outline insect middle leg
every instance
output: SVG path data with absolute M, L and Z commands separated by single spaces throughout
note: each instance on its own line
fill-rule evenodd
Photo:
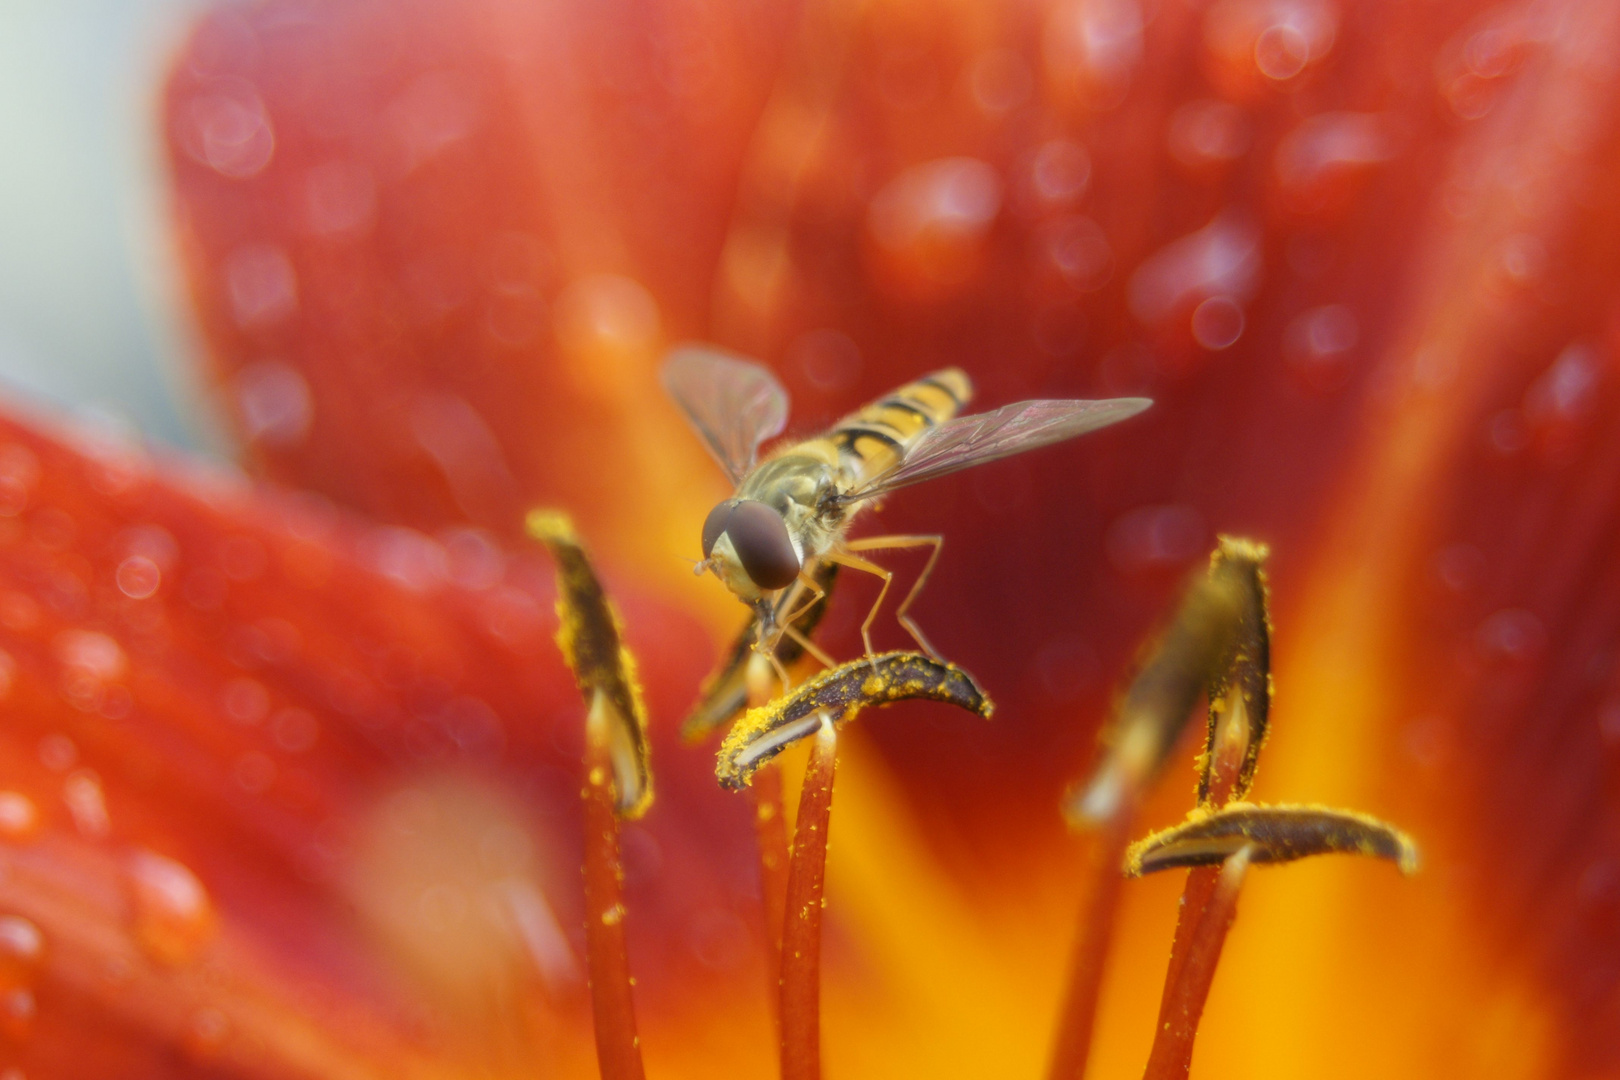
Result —
M 880 577 L 883 582 L 878 595 L 860 629 L 867 656 L 875 655 L 870 638 L 870 629 L 885 598 L 893 573 L 859 556 L 856 552 L 930 546 L 932 550 L 923 569 L 896 611 L 896 619 L 928 656 L 939 659 L 939 655 L 922 633 L 908 613 L 929 578 L 942 550 L 943 536 L 937 535 L 896 535 L 869 537 L 847 542 L 842 550 L 825 556 L 843 565 Z

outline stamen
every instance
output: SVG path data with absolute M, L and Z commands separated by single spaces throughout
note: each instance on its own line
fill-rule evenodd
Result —
M 1097 826 L 1112 819 L 1123 802 L 1132 801 L 1152 784 L 1174 747 L 1217 659 L 1227 652 L 1234 638 L 1243 600 L 1241 590 L 1227 575 L 1205 577 L 1195 582 L 1172 624 L 1148 655 L 1101 740 L 1106 750 L 1089 780 L 1071 791 L 1065 801 L 1065 815 L 1075 827 Z
M 1232 636 L 1225 652 L 1212 666 L 1208 687 L 1209 714 L 1205 751 L 1205 767 L 1201 772 L 1198 795 L 1200 804 L 1218 804 L 1245 797 L 1253 782 L 1260 753 L 1267 735 L 1271 694 L 1270 669 L 1270 629 L 1267 611 L 1267 590 L 1263 564 L 1268 555 L 1267 547 L 1246 540 L 1222 536 L 1211 558 L 1210 578 L 1235 593 L 1238 601 Z M 1221 719 L 1235 708 L 1242 708 L 1246 725 L 1238 761 L 1223 792 L 1212 792 L 1209 763 L 1216 750 Z
M 619 816 L 632 820 L 645 814 L 653 795 L 646 732 L 647 720 L 636 675 L 635 659 L 622 644 L 619 618 L 606 597 L 569 519 L 560 512 L 537 510 L 527 515 L 526 526 L 531 536 L 545 544 L 557 565 L 557 610 L 559 618 L 557 642 L 586 701 L 592 702 L 599 691 L 614 705 L 609 714 L 615 721 L 606 737 Z
M 1077 1080 L 1084 1076 L 1120 889 L 1124 880 L 1119 870 L 1126 848 L 1135 811 L 1134 803 L 1118 802 L 1111 818 L 1090 832 L 1087 862 L 1083 877 L 1084 894 L 1079 910 L 1078 927 L 1071 953 L 1067 990 L 1059 1017 L 1057 1039 L 1048 1073 L 1049 1080 Z
M 801 792 L 788 878 L 783 933 L 781 991 L 781 1080 L 820 1080 L 819 988 L 821 931 L 826 855 L 836 760 L 837 731 L 830 715 L 821 713 Z
M 1214 886 L 1206 904 L 1200 904 L 1201 917 L 1191 934 L 1185 960 L 1169 974 L 1154 1042 L 1143 1080 L 1183 1080 L 1189 1073 L 1193 1044 L 1223 946 L 1236 912 L 1237 899 L 1254 849 L 1246 844 L 1224 861 L 1215 873 Z
M 780 994 L 782 937 L 789 871 L 789 852 L 781 771 L 776 768 L 767 768 L 756 774 L 750 790 L 753 802 L 755 834 L 760 866 L 762 903 L 767 942 L 767 977 L 768 999 L 780 1034 Z M 747 689 L 750 705 L 763 706 L 775 696 L 773 678 L 768 665 L 756 654 L 751 657 L 747 669 Z
M 586 949 L 599 1070 L 603 1080 L 644 1080 L 644 1071 L 640 1053 L 626 941 L 619 834 L 619 820 L 644 814 L 653 796 L 646 737 L 646 720 L 631 654 L 622 646 L 619 624 L 569 520 L 561 513 L 534 511 L 525 522 L 531 535 L 546 545 L 557 565 L 558 644 L 587 702 L 583 788 L 585 925 Z
M 856 660 L 818 675 L 787 695 L 764 706 L 753 708 L 732 730 L 721 745 L 716 772 L 722 786 L 734 790 L 747 786 L 755 770 L 790 744 L 819 730 L 816 714 L 825 711 L 836 724 L 854 718 L 863 708 L 914 698 L 952 703 L 988 719 L 995 708 L 968 673 L 958 667 L 912 652 L 894 652 Z
M 758 654 L 754 648 L 759 626 L 758 618 L 751 618 L 742 628 L 722 663 L 701 686 L 698 702 L 680 727 L 681 738 L 688 743 L 699 742 L 735 719 L 748 706 L 758 706 L 762 701 L 749 701 L 745 684 L 750 658 Z M 795 664 L 809 651 L 822 658 L 818 651 L 811 647 L 809 636 L 825 614 L 838 569 L 835 563 L 816 564 L 811 579 L 821 591 L 820 597 L 791 619 L 782 617 L 789 603 L 795 602 L 796 588 L 786 589 L 777 602 L 776 619 L 783 628 L 795 631 L 779 637 L 775 643 L 775 657 L 784 670 Z M 826 660 L 825 667 L 836 666 Z
M 1213 811 L 1196 811 L 1186 822 L 1154 834 L 1131 846 L 1126 857 L 1126 872 L 1134 877 L 1170 868 L 1217 865 L 1243 847 L 1250 847 L 1252 863 L 1288 862 L 1315 855 L 1337 853 L 1383 858 L 1394 862 L 1404 875 L 1416 871 L 1418 858 L 1415 843 L 1400 830 L 1363 813 L 1310 806 L 1266 806 L 1235 802 Z
M 619 809 L 612 782 L 608 730 L 624 721 L 609 716 L 615 707 L 606 693 L 597 692 L 587 718 L 585 762 L 587 780 L 582 790 L 585 836 L 584 862 L 586 955 L 599 1069 L 602 1080 L 643 1080 L 644 1073 L 639 1044 L 626 939 L 623 873 L 619 844 Z

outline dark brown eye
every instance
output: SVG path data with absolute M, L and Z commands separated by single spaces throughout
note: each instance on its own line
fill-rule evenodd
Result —
M 800 562 L 791 542 L 784 519 L 772 508 L 758 501 L 746 500 L 736 504 L 724 526 L 745 572 L 758 587 L 765 590 L 774 590 L 786 587 L 794 581 L 800 571 Z
M 725 530 L 736 504 L 728 500 L 717 505 L 706 518 L 702 530 L 702 552 L 705 559 L 711 556 L 714 545 Z

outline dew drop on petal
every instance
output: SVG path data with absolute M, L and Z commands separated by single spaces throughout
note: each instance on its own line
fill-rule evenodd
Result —
M 1292 78 L 1302 72 L 1311 59 L 1309 43 L 1302 32 L 1294 26 L 1284 23 L 1269 26 L 1257 37 L 1254 47 L 1255 65 L 1266 78 L 1281 82 Z
M 361 234 L 369 230 L 375 220 L 377 199 L 376 183 L 371 171 L 362 163 L 345 160 L 336 160 L 311 168 L 305 177 L 305 217 L 308 230 L 318 235 Z
M 15 517 L 26 508 L 39 479 L 40 469 L 37 457 L 30 449 L 17 444 L 8 444 L 0 448 L 0 517 Z
M 1249 121 L 1242 109 L 1232 103 L 1217 99 L 1201 99 L 1181 105 L 1172 115 L 1167 134 L 1168 151 L 1182 165 L 1192 169 L 1202 169 L 1236 160 L 1247 150 L 1250 142 Z
M 118 565 L 115 576 L 117 586 L 122 593 L 132 599 L 148 599 L 156 593 L 162 581 L 162 572 L 154 561 L 144 556 L 130 556 Z
M 32 921 L 17 915 L 2 915 L 0 919 L 0 976 L 10 981 L 29 974 L 39 966 L 44 956 L 45 946 L 44 935 Z
M 249 179 L 259 174 L 271 161 L 275 148 L 274 132 L 263 104 L 253 87 L 239 80 L 222 80 L 219 85 L 181 105 L 175 113 L 176 133 L 180 144 L 189 157 L 231 179 Z
M 40 824 L 39 811 L 33 800 L 19 792 L 0 789 L 0 838 L 11 841 L 22 841 L 30 839 L 37 834 Z
M 307 381 L 299 371 L 288 364 L 272 361 L 258 361 L 247 365 L 238 371 L 233 378 L 236 404 L 246 437 L 252 442 L 267 446 L 291 446 L 303 442 L 314 416 L 314 399 Z
M 237 724 L 246 725 L 258 724 L 268 714 L 270 706 L 270 694 L 263 684 L 252 678 L 242 677 L 229 681 L 221 692 L 220 705 L 227 719 Z
M 230 1033 L 229 1020 L 219 1008 L 207 1007 L 200 1010 L 192 1017 L 185 1033 L 185 1048 L 193 1057 L 206 1058 L 218 1052 L 225 1043 Z
M 297 279 L 291 260 L 282 248 L 268 244 L 249 244 L 235 249 L 226 257 L 222 269 L 226 290 L 237 324 L 246 331 L 280 323 L 296 312 L 298 307 Z
M 1136 573 L 1165 568 L 1182 568 L 1208 549 L 1208 527 L 1201 515 L 1191 506 L 1171 504 L 1142 507 L 1121 515 L 1109 525 L 1105 538 L 1105 549 L 1112 564 L 1121 572 Z
M 1100 225 L 1089 217 L 1078 215 L 1065 215 L 1043 223 L 1037 231 L 1036 242 L 1045 261 L 1073 288 L 1082 292 L 1095 291 L 1105 285 L 1111 277 L 1114 264 L 1113 251 Z
M 1232 297 L 1220 295 L 1205 299 L 1194 310 L 1191 317 L 1191 332 L 1198 344 L 1207 349 L 1216 351 L 1226 349 L 1238 341 L 1245 329 L 1245 317 L 1243 309 Z
M 20 985 L 0 991 L 0 1031 L 14 1041 L 22 1041 L 30 1035 L 37 1012 L 37 1004 L 32 988 Z
M 967 244 L 985 234 L 1001 208 L 1001 180 L 995 169 L 974 157 L 945 157 L 908 168 L 880 188 L 867 211 L 867 226 L 876 242 L 897 253 L 906 253 L 931 243 Z
M 580 389 L 589 392 L 593 398 L 616 401 L 632 391 L 644 372 L 638 363 L 658 348 L 662 331 L 660 310 L 654 296 L 638 281 L 621 275 L 597 274 L 574 280 L 558 294 L 553 311 L 553 332 L 561 349 L 574 363 L 571 372 Z
M 969 91 L 974 102 L 983 112 L 994 115 L 1004 114 L 1022 104 L 1029 98 L 1034 86 L 1033 76 L 1023 58 L 1013 50 L 997 49 L 982 54 L 973 61 L 968 73 Z
M 63 781 L 62 798 L 80 835 L 87 839 L 96 840 L 105 838 L 110 830 L 110 821 L 101 780 L 93 770 L 81 768 L 70 773 Z
M 273 739 L 278 747 L 289 753 L 302 753 L 312 748 L 318 739 L 319 727 L 317 720 L 309 711 L 297 708 L 288 708 L 277 713 L 270 724 Z
M 1045 201 L 1054 203 L 1069 202 L 1079 199 L 1085 193 L 1090 181 L 1092 166 L 1090 156 L 1083 145 L 1068 139 L 1056 139 L 1043 144 L 1037 152 L 1032 165 L 1032 177 L 1035 191 Z
M 191 870 L 177 861 L 145 849 L 137 849 L 128 857 L 127 876 L 132 906 L 134 932 L 143 949 L 154 959 L 167 964 L 183 963 L 193 958 L 214 935 L 217 924 L 215 908 L 204 886 Z
M 1204 228 L 1172 242 L 1146 259 L 1134 272 L 1129 283 L 1128 302 L 1133 315 L 1146 325 L 1157 325 L 1212 296 L 1226 296 L 1240 301 L 1248 297 L 1258 280 L 1260 269 L 1259 235 L 1254 228 L 1229 214 L 1222 214 Z

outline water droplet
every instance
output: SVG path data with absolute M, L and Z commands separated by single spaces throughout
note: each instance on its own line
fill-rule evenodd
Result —
M 1508 662 L 1526 662 L 1538 658 L 1545 649 L 1548 636 L 1540 618 L 1525 609 L 1504 609 L 1493 614 L 1482 624 L 1476 635 L 1476 645 L 1485 659 Z
M 14 987 L 0 991 L 0 1030 L 13 1041 L 25 1040 L 31 1031 L 37 1012 L 37 1003 L 32 989 L 27 987 Z
M 473 132 L 480 118 L 480 109 L 476 91 L 459 72 L 437 71 L 421 76 L 387 107 L 387 119 L 405 152 L 407 172 L 415 168 Z
M 1179 568 L 1204 554 L 1208 548 L 1208 528 L 1201 515 L 1193 507 L 1182 505 L 1146 506 L 1123 514 L 1110 524 L 1105 539 L 1105 548 L 1112 564 L 1121 572 L 1136 573 L 1170 567 Z
M 942 248 L 946 256 L 973 248 L 985 236 L 1001 207 L 1002 185 L 994 169 L 985 162 L 966 156 L 935 160 L 908 168 L 884 185 L 870 203 L 867 218 L 868 229 L 878 244 L 894 253 L 917 259 Z
M 1352 310 L 1347 305 L 1331 304 L 1308 309 L 1291 321 L 1284 334 L 1283 356 L 1296 376 L 1311 389 L 1326 390 L 1343 385 L 1349 373 L 1349 359 L 1359 339 L 1359 324 Z
M 299 371 L 288 364 L 271 361 L 259 361 L 245 365 L 232 379 L 237 407 L 246 437 L 253 442 L 268 446 L 280 447 L 298 445 L 306 437 L 313 419 L 314 399 L 307 382 Z
M 243 677 L 232 680 L 225 685 L 220 698 L 222 710 L 227 718 L 237 724 L 250 725 L 259 723 L 268 713 L 270 705 L 270 694 L 263 684 L 252 678 Z
M 984 112 L 995 115 L 1003 114 L 1022 104 L 1029 98 L 1034 86 L 1034 78 L 1023 58 L 1012 50 L 998 49 L 983 53 L 973 61 L 968 74 L 969 91 L 975 104 Z
M 249 751 L 238 758 L 232 770 L 233 779 L 239 788 L 249 794 L 260 794 L 267 790 L 275 781 L 277 770 L 275 764 L 269 756 L 257 751 Z
M 154 561 L 144 556 L 131 556 L 119 564 L 115 574 L 115 578 L 118 588 L 124 595 L 137 600 L 150 598 L 157 592 L 162 580 L 162 572 Z
M 1238 301 L 1248 298 L 1261 273 L 1258 231 L 1229 214 L 1222 214 L 1204 228 L 1168 244 L 1143 262 L 1131 277 L 1128 291 L 1129 307 L 1138 320 L 1148 325 L 1157 325 L 1213 296 L 1226 296 Z
M 1066 139 L 1056 139 L 1043 144 L 1033 160 L 1032 177 L 1035 191 L 1044 201 L 1056 203 L 1071 202 L 1080 198 L 1088 188 L 1092 167 L 1090 156 L 1082 144 Z
M 1255 64 L 1262 74 L 1275 81 L 1283 81 L 1293 78 L 1302 72 L 1311 59 L 1310 43 L 1296 26 L 1285 23 L 1268 26 L 1257 38 L 1254 47 Z
M 0 976 L 9 981 L 30 975 L 40 964 L 44 957 L 45 939 L 38 927 L 31 920 L 15 915 L 0 916 Z
M 1101 227 L 1091 218 L 1080 215 L 1066 215 L 1041 224 L 1037 232 L 1036 241 L 1045 259 L 1071 287 L 1082 292 L 1090 292 L 1101 288 L 1112 276 L 1114 261 L 1113 252 Z
M 218 922 L 211 899 L 201 881 L 185 866 L 174 860 L 144 849 L 131 852 L 127 865 L 136 937 L 148 954 L 163 964 L 180 964 L 192 959 L 214 935 Z
M 14 443 L 0 446 L 0 517 L 15 517 L 27 507 L 29 499 L 39 479 L 40 469 L 37 456 L 26 447 Z
M 0 790 L 0 837 L 10 841 L 21 841 L 30 839 L 38 833 L 40 821 L 38 809 L 32 799 L 19 792 Z
M 230 1033 L 229 1021 L 224 1012 L 217 1008 L 209 1007 L 200 1010 L 193 1016 L 185 1034 L 185 1048 L 193 1057 L 204 1058 L 211 1057 L 223 1047 Z
M 1540 238 L 1530 234 L 1516 234 L 1503 242 L 1500 251 L 1500 265 L 1507 279 L 1515 285 L 1522 287 L 1534 285 L 1544 277 L 1549 259 L 1546 246 Z
M 69 774 L 63 781 L 62 796 L 77 829 L 84 838 L 94 840 L 104 839 L 110 831 L 110 823 L 103 789 L 99 776 L 93 770 L 81 768 Z
M 375 180 L 370 170 L 360 162 L 337 160 L 310 169 L 305 178 L 305 204 L 306 224 L 309 231 L 318 235 L 357 234 L 367 232 L 375 220 L 377 197 Z
M 271 722 L 272 735 L 277 746 L 288 753 L 300 753 L 311 749 L 318 739 L 319 725 L 314 715 L 304 709 L 289 708 L 278 712 Z
M 1273 162 L 1279 180 L 1297 205 L 1303 197 L 1313 208 L 1333 192 L 1324 189 L 1353 178 L 1367 168 L 1388 161 L 1395 153 L 1395 143 L 1387 120 L 1381 115 L 1367 113 L 1329 112 L 1310 117 L 1280 142 Z
M 1204 169 L 1236 160 L 1247 150 L 1250 142 L 1249 121 L 1243 110 L 1232 103 L 1216 99 L 1202 99 L 1184 104 L 1172 115 L 1167 134 L 1168 150 L 1180 164 L 1193 169 Z
M 1191 331 L 1195 340 L 1204 348 L 1217 351 L 1226 349 L 1238 341 L 1245 329 L 1245 316 L 1242 308 L 1232 297 L 1221 295 L 1205 299 L 1194 310 L 1191 317 Z
M 282 248 L 267 244 L 250 244 L 235 249 L 226 257 L 222 269 L 226 288 L 237 324 L 244 329 L 256 329 L 276 324 L 293 315 L 298 309 L 297 280 L 291 260 Z
M 246 583 L 258 580 L 268 568 L 269 556 L 264 544 L 254 537 L 241 535 L 228 538 L 220 548 L 220 566 L 229 579 L 236 582 Z
M 572 371 L 579 388 L 598 399 L 620 401 L 645 374 L 638 362 L 658 349 L 662 319 L 655 298 L 641 283 L 621 275 L 599 274 L 577 279 L 557 296 L 553 317 L 553 332 L 566 355 L 577 363 Z
M 269 164 L 275 149 L 274 133 L 263 103 L 252 86 L 238 79 L 218 80 L 208 91 L 179 106 L 174 120 L 179 143 L 190 158 L 232 179 L 246 179 L 256 176 Z
M 1548 368 L 1525 392 L 1524 413 L 1532 429 L 1540 433 L 1552 428 L 1575 423 L 1583 419 L 1593 410 L 1597 390 L 1603 378 L 1604 372 L 1598 348 L 1587 342 L 1575 342 L 1563 349 Z
M 376 530 L 367 537 L 364 543 L 366 560 L 376 571 L 412 591 L 425 592 L 442 587 L 448 580 L 447 558 L 444 549 L 433 539 L 414 530 L 401 527 L 387 527 Z
M 1108 108 L 1121 102 L 1142 56 L 1143 14 L 1137 0 L 1074 0 L 1054 7 L 1043 31 L 1042 50 L 1048 73 L 1062 83 L 1074 88 L 1090 108 Z
M 47 769 L 59 772 L 65 771 L 77 763 L 79 755 L 76 745 L 66 736 L 58 733 L 43 736 L 38 745 L 38 755 L 41 762 Z

